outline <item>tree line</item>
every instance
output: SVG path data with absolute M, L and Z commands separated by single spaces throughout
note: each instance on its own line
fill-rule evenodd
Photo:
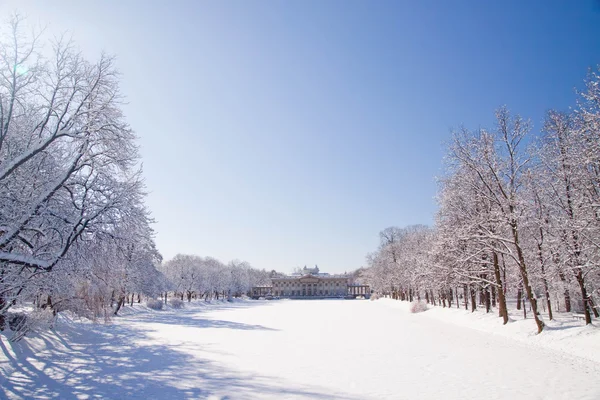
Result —
M 270 279 L 275 272 L 268 272 L 254 268 L 246 261 L 233 260 L 226 264 L 212 257 L 202 257 L 195 255 L 178 254 L 171 260 L 163 264 L 160 269 L 168 281 L 161 296 L 166 302 L 170 292 L 172 296 L 179 296 L 182 300 L 187 299 L 188 303 L 193 299 L 216 300 L 234 297 L 240 297 L 249 293 L 252 286 L 266 285 L 270 284 Z
M 575 107 L 568 112 L 547 111 L 541 133 L 533 134 L 531 122 L 501 106 L 495 113 L 496 124 L 494 128 L 472 130 L 461 128 L 454 131 L 444 160 L 444 175 L 439 179 L 438 206 L 434 226 L 391 227 L 380 232 L 380 248 L 367 257 L 368 267 L 363 273 L 377 292 L 406 300 L 422 299 L 445 306 L 464 302 L 465 308 L 484 306 L 488 312 L 495 306 L 506 324 L 508 320 L 507 298 L 517 301 L 516 306 L 526 312 L 524 303 L 528 302 L 539 333 L 545 328 L 541 310 L 547 311 L 549 320 L 553 318 L 553 310 L 582 312 L 587 325 L 599 317 L 600 271 L 600 75 L 590 72 Z

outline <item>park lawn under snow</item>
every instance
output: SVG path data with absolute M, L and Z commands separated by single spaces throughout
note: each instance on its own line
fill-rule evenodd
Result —
M 541 399 L 600 399 L 600 330 L 593 326 L 570 327 L 575 322 L 559 321 L 541 335 L 534 335 L 534 321 L 515 321 L 504 327 L 493 315 L 437 308 L 418 314 L 409 314 L 407 303 L 383 299 L 376 301 L 313 300 L 309 301 L 250 301 L 216 304 L 190 303 L 182 310 L 153 311 L 137 306 L 107 326 L 62 320 L 56 330 L 25 339 L 16 345 L 0 335 L 0 398 L 121 398 L 158 399 L 198 398 L 231 399 L 267 398 L 346 399 Z

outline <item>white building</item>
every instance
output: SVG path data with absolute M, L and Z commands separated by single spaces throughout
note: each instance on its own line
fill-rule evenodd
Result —
M 334 275 L 319 272 L 319 267 L 309 268 L 305 267 L 292 275 L 271 277 L 271 285 L 257 286 L 252 288 L 250 296 L 255 299 L 272 296 L 284 298 L 332 298 L 347 297 L 352 298 L 363 297 L 367 298 L 371 295 L 369 286 L 354 283 L 351 275 L 346 274 Z
M 350 283 L 350 277 L 346 275 L 336 275 L 320 274 L 316 275 L 310 274 L 301 275 L 272 278 L 272 295 L 282 297 L 343 297 L 347 295 L 348 287 Z

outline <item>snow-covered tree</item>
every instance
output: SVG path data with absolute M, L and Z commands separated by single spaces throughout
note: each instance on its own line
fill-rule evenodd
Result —
M 71 41 L 60 38 L 45 46 L 40 36 L 24 35 L 23 21 L 17 16 L 4 27 L 8 29 L 0 44 L 0 198 L 0 330 L 3 325 L 4 315 L 14 302 L 67 289 L 63 280 L 55 278 L 63 274 L 74 280 L 81 276 L 90 277 L 94 262 L 102 262 L 97 258 L 111 251 L 129 264 L 141 262 L 141 242 L 146 249 L 152 241 L 151 231 L 133 233 L 131 227 L 141 221 L 141 227 L 149 218 L 143 209 L 143 184 L 138 165 L 138 152 L 135 135 L 125 121 L 122 111 L 118 76 L 113 58 L 103 54 L 95 61 L 86 60 Z M 123 240 L 123 230 L 136 236 L 135 240 Z M 73 257 L 75 247 L 78 254 L 84 253 L 91 258 L 77 259 Z M 88 252 L 102 249 L 101 255 Z M 82 264 L 88 264 L 82 273 Z

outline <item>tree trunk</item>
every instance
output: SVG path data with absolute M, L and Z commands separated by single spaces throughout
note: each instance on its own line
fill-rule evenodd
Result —
M 597 308 L 593 300 L 593 296 L 590 294 L 588 297 L 590 302 L 590 306 L 595 317 L 596 318 L 600 318 L 600 316 Z
M 51 296 L 49 295 L 48 294 L 45 306 L 51 309 L 52 309 L 53 306 Z
M 503 318 L 503 324 L 506 324 L 508 321 L 508 315 L 506 302 L 505 293 L 503 289 L 504 284 L 501 277 L 498 256 L 496 252 L 493 252 L 493 257 L 494 271 L 496 282 L 498 289 L 499 316 Z
M 5 296 L 0 295 L 0 331 L 3 331 L 5 328 L 6 321 L 5 317 L 5 313 L 4 308 L 6 305 L 6 301 L 4 297 Z
M 483 286 L 483 284 L 481 284 L 479 285 L 478 286 L 479 300 L 479 304 L 480 306 L 485 304 L 485 290 Z
M 547 307 L 548 308 L 549 320 L 553 320 L 553 316 L 551 302 L 550 294 L 548 285 L 547 280 L 544 275 L 544 273 L 542 270 L 543 281 L 545 292 Z
M 477 307 L 476 300 L 476 289 L 472 286 L 474 285 L 470 285 L 470 289 L 471 305 L 471 312 L 473 312 L 475 311 Z
M 455 289 L 456 301 L 456 305 L 457 309 L 460 308 L 459 299 L 458 288 Z
M 125 301 L 125 296 L 121 296 L 118 301 L 116 310 L 114 311 L 114 315 L 116 316 L 123 305 Z
M 522 294 L 523 294 L 522 289 L 522 283 L 520 283 L 519 286 L 517 293 L 517 310 L 521 310 L 521 306 Z
M 552 320 L 553 318 L 551 303 L 549 289 L 545 271 L 545 262 L 543 256 L 542 244 L 538 242 L 538 257 L 540 262 L 542 282 L 544 287 L 547 307 L 548 308 L 549 320 Z M 543 232 L 540 227 L 540 235 L 543 241 Z
M 468 287 L 465 283 L 463 286 L 464 298 L 464 302 L 465 310 L 468 310 Z
M 590 313 L 591 306 L 589 296 L 586 289 L 584 280 L 581 268 L 575 268 L 576 279 L 580 287 L 583 302 L 585 318 L 586 325 L 591 324 L 592 322 L 591 311 Z
M 570 293 L 568 288 L 565 283 L 564 291 L 564 295 L 565 307 L 566 312 L 571 312 L 572 310 L 572 306 L 571 304 Z
M 526 265 L 522 249 L 520 245 L 518 230 L 516 221 L 512 221 L 511 225 L 515 248 L 516 248 L 518 260 L 518 264 L 522 277 L 526 293 L 529 299 L 536 324 L 539 333 L 543 332 L 544 324 L 540 317 L 537 305 L 537 300 L 533 291 L 530 284 Z

